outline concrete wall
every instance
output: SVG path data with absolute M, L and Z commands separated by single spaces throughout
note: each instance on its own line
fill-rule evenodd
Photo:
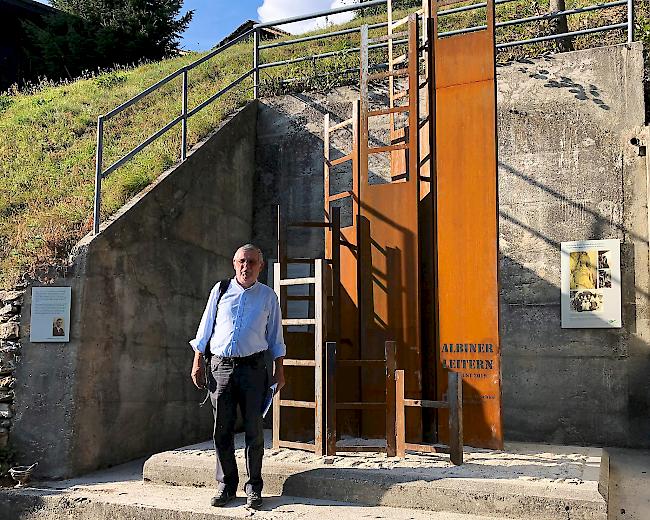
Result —
M 10 436 L 23 462 L 40 461 L 39 474 L 60 478 L 210 438 L 212 428 L 210 407 L 197 407 L 205 394 L 193 387 L 189 375 L 193 355 L 187 340 L 193 337 L 213 282 L 232 273 L 232 252 L 251 238 L 253 213 L 252 190 L 254 167 L 257 106 L 251 103 L 190 154 L 186 162 L 164 174 L 102 227 L 100 235 L 86 238 L 77 246 L 77 253 L 67 274 L 55 280 L 55 285 L 72 286 L 71 342 L 64 344 L 29 344 L 30 293 L 28 289 L 22 319 L 23 340 L 22 357 L 17 369 L 16 396 L 16 420 Z
M 646 162 L 629 140 L 643 131 L 644 115 L 642 46 L 633 44 L 562 54 L 542 59 L 514 63 L 498 68 L 498 103 L 502 338 L 504 430 L 507 439 L 580 444 L 650 446 L 650 332 L 648 328 L 648 227 Z M 334 123 L 350 117 L 351 103 L 359 95 L 353 88 L 342 88 L 327 94 L 299 94 L 264 100 L 259 109 L 255 195 L 254 237 L 268 256 L 275 248 L 275 204 L 283 202 L 292 220 L 321 219 L 323 203 L 322 164 L 322 116 L 329 111 Z M 560 242 L 569 240 L 616 238 L 622 239 L 623 330 L 563 330 L 560 326 Z M 304 231 L 294 234 L 289 241 L 290 256 L 319 256 L 323 254 L 322 231 Z M 335 157 L 347 152 L 341 141 L 334 141 Z

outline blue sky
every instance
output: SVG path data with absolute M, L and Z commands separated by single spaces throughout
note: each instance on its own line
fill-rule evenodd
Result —
M 182 47 L 189 50 L 208 50 L 247 19 L 261 20 L 265 22 L 324 10 L 340 5 L 354 3 L 355 0 L 185 0 L 183 11 L 194 10 L 194 17 L 188 29 L 184 34 L 182 40 Z M 291 32 L 296 33 L 307 31 L 325 22 L 321 20 L 296 24 L 283 28 Z M 340 23 L 349 19 L 345 14 L 328 20 L 333 23 Z M 43 3 L 49 3 L 45 0 L 37 0 Z

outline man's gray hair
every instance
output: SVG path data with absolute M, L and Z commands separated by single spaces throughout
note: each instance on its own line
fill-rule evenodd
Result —
M 264 261 L 262 250 L 258 247 L 251 243 L 247 243 L 238 248 L 234 255 L 233 260 L 234 260 L 236 256 L 238 251 L 252 251 L 257 252 L 260 263 Z

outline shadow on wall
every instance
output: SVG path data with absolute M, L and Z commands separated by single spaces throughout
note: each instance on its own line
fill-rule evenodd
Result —
M 499 165 L 500 187 L 506 194 L 516 181 L 523 196 L 500 202 L 501 289 L 504 428 L 506 439 L 566 443 L 648 446 L 650 426 L 650 384 L 646 374 L 650 372 L 650 347 L 642 338 L 646 323 L 637 322 L 637 302 L 649 296 L 644 280 L 636 280 L 635 271 L 643 271 L 636 263 L 643 257 L 633 244 L 646 242 L 646 236 L 627 225 L 630 187 L 615 180 L 626 172 L 618 171 L 607 181 L 619 186 L 616 190 L 587 193 L 589 186 L 581 188 L 582 177 L 568 189 L 559 177 L 549 177 L 538 163 L 527 168 L 514 167 L 505 152 Z M 275 205 L 284 201 L 292 218 L 298 220 L 322 220 L 323 207 L 323 164 L 322 117 L 329 111 L 333 125 L 350 116 L 350 100 L 356 94 L 351 90 L 348 97 L 335 93 L 330 97 L 297 95 L 259 106 L 254 234 L 269 259 L 275 257 Z M 560 241 L 581 238 L 622 238 L 621 258 L 623 315 L 623 329 L 562 329 L 560 314 Z M 555 77 L 541 69 L 530 67 L 530 74 L 582 102 L 591 102 L 606 111 L 607 98 L 595 84 L 582 85 L 567 77 Z M 324 249 L 322 230 L 295 230 L 288 245 L 294 256 L 321 257 Z M 610 158 L 598 155 L 591 166 L 576 164 L 574 174 L 584 175 L 590 184 Z M 349 188 L 350 171 L 343 168 L 332 173 L 332 194 Z M 332 159 L 348 154 L 349 133 L 331 142 Z
M 508 439 L 586 445 L 618 445 L 647 446 L 650 428 L 649 405 L 650 385 L 646 376 L 650 369 L 650 346 L 637 331 L 637 295 L 649 296 L 647 289 L 635 284 L 635 245 L 625 240 L 621 244 L 622 329 L 561 329 L 560 239 L 564 230 L 553 229 L 554 237 L 544 232 L 544 224 L 537 220 L 522 221 L 502 206 L 500 210 L 500 235 L 502 243 L 500 262 L 500 290 L 504 427 Z M 578 229 L 579 237 L 593 239 L 619 237 L 644 242 L 644 238 L 585 203 L 576 201 L 501 161 L 499 167 L 502 174 L 518 177 L 530 187 L 529 197 L 540 190 L 562 205 L 571 207 L 586 216 Z M 524 266 L 521 261 L 521 249 L 530 252 L 530 261 Z M 504 251 L 512 248 L 517 243 L 517 260 Z
M 522 73 L 527 74 L 529 78 L 544 81 L 544 87 L 558 89 L 565 89 L 572 94 L 574 98 L 580 101 L 591 101 L 601 109 L 606 111 L 610 111 L 610 106 L 605 103 L 602 90 L 596 85 L 592 84 L 584 85 L 567 76 L 561 75 L 556 75 L 552 72 L 540 66 L 540 61 L 551 62 L 556 60 L 551 56 L 547 56 L 536 61 L 526 59 L 518 60 L 515 62 L 522 65 L 517 69 Z M 503 67 L 506 65 L 497 65 L 497 67 Z M 507 65 L 512 67 L 512 64 Z

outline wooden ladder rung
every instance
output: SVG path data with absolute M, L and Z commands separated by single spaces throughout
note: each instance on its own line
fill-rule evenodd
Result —
M 351 118 L 334 125 L 333 125 L 329 127 L 329 131 L 330 133 L 349 125 L 353 122 L 353 118 Z
M 421 400 L 414 399 L 404 399 L 404 406 L 418 407 L 427 408 L 449 408 L 449 403 L 446 401 Z
M 285 366 L 293 366 L 314 367 L 316 366 L 315 360 L 290 359 L 285 358 L 283 362 L 284 367 Z
M 398 113 L 404 113 L 409 112 L 409 106 L 399 106 L 395 107 L 377 110 L 371 111 L 368 112 L 368 116 L 379 116 Z
M 435 444 L 431 445 L 427 444 L 423 444 L 405 443 L 405 449 L 408 451 L 414 451 L 428 453 L 444 453 L 448 454 L 450 450 L 448 446 L 440 444 Z
M 337 194 L 331 195 L 327 198 L 330 202 L 349 197 L 352 195 L 352 191 L 346 191 Z
M 406 68 L 402 69 L 391 71 L 382 72 L 370 74 L 368 76 L 368 81 L 378 80 L 393 76 L 394 77 L 406 76 L 409 74 L 409 70 Z
M 408 144 L 404 143 L 403 144 L 391 145 L 384 146 L 371 148 L 368 149 L 368 153 L 371 154 L 390 152 L 399 150 L 408 149 Z
M 337 444 L 336 448 L 337 452 L 386 452 L 386 446 L 359 446 L 361 445 L 353 446 L 338 446 Z
M 342 409 L 346 410 L 357 409 L 366 409 L 383 408 L 387 405 L 385 402 L 340 402 L 336 404 L 336 409 Z
M 282 321 L 282 325 L 287 326 L 313 325 L 317 324 L 316 323 L 316 320 L 312 318 L 300 318 L 296 319 L 283 319 Z
M 316 403 L 312 401 L 287 400 L 286 400 L 280 400 L 280 406 L 296 408 L 309 408 L 313 409 L 316 407 Z
M 284 286 L 299 285 L 316 284 L 316 277 L 305 277 L 301 278 L 283 279 L 279 280 L 280 285 Z
M 398 38 L 408 37 L 408 31 L 403 31 L 401 32 L 396 32 L 369 39 L 369 43 L 377 43 L 386 41 Z
M 280 440 L 278 444 L 280 448 L 289 448 L 315 452 L 316 448 L 314 444 L 297 442 L 291 441 Z
M 405 53 L 393 59 L 392 63 L 393 65 L 397 65 L 403 63 L 408 59 L 408 55 Z
M 327 164 L 331 167 L 333 167 L 348 161 L 352 160 L 353 157 L 351 153 L 341 157 L 333 160 L 326 159 Z

